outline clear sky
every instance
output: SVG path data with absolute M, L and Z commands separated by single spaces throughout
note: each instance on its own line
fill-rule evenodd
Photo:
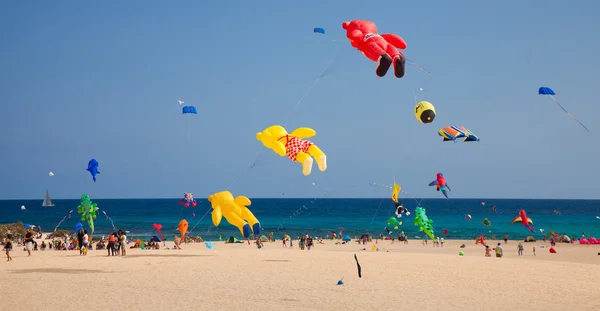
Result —
M 390 195 L 388 189 L 369 187 L 368 182 L 391 183 L 394 177 L 411 197 L 442 197 L 428 185 L 439 171 L 443 172 L 456 198 L 598 198 L 600 111 L 598 104 L 599 1 L 380 1 L 235 1 L 1 1 L 0 11 L 0 199 L 42 198 L 47 187 L 55 198 L 78 198 L 84 191 L 97 198 L 140 198 L 177 197 L 187 190 L 200 197 L 228 188 L 236 195 L 255 197 L 378 197 Z M 375 77 L 375 64 L 350 46 L 340 23 L 354 19 L 374 20 L 380 33 L 396 33 L 407 40 L 406 57 L 431 71 L 431 76 L 412 66 L 403 79 Z M 328 154 L 329 167 L 325 173 L 315 167 L 309 178 L 302 175 L 300 166 L 265 149 L 252 169 L 245 168 L 263 147 L 254 134 L 275 123 L 287 128 L 312 127 L 318 133 L 312 140 Z M 481 143 L 442 143 L 436 131 L 445 125 L 464 125 L 481 137 Z M 413 114 L 413 91 L 421 88 L 420 97 L 435 104 L 438 116 L 432 124 L 419 124 Z M 563 105 L 592 131 L 587 132 L 547 97 L 537 95 L 539 85 L 553 87 Z M 85 168 L 92 157 L 100 162 L 98 182 L 94 183 Z M 178 98 L 198 107 L 198 116 L 182 116 Z M 332 60 L 332 65 L 310 92 L 306 91 Z M 314 26 L 326 29 L 326 36 L 313 34 Z

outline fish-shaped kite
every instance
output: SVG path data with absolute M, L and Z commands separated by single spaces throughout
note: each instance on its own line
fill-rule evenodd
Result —
M 96 175 L 101 173 L 98 170 L 99 163 L 98 162 L 96 159 L 91 159 L 88 163 L 88 168 L 85 170 L 89 171 L 92 176 L 94 182 L 96 182 Z

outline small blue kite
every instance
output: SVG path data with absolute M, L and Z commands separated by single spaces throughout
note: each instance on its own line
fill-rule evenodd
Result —
M 93 159 L 92 159 L 88 162 L 88 166 L 87 171 L 89 171 L 92 176 L 94 182 L 96 182 L 96 175 L 101 173 L 98 170 L 98 168 L 99 164 L 97 160 Z

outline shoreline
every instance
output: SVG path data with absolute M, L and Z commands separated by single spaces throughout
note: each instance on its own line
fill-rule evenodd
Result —
M 423 246 L 419 240 L 408 244 L 386 241 L 376 243 L 336 245 L 328 241 L 315 245 L 314 249 L 301 251 L 295 242 L 293 248 L 283 248 L 281 242 L 265 242 L 261 250 L 253 243 L 228 244 L 215 241 L 213 250 L 207 249 L 204 243 L 182 244 L 182 250 L 155 250 L 127 249 L 127 256 L 108 257 L 105 250 L 94 250 L 81 257 L 78 251 L 35 251 L 30 258 L 19 248 L 14 248 L 12 262 L 0 262 L 0 283 L 5 284 L 3 309 L 79 310 L 82 306 L 67 299 L 37 299 L 31 297 L 52 297 L 52 289 L 59 288 L 61 292 L 74 293 L 82 290 L 95 293 L 86 297 L 86 310 L 111 310 L 117 303 L 121 309 L 150 311 L 170 309 L 241 310 L 250 306 L 264 310 L 387 310 L 397 309 L 420 310 L 438 310 L 441 304 L 445 310 L 522 310 L 525 304 L 528 310 L 599 310 L 600 300 L 597 296 L 597 281 L 600 277 L 600 248 L 593 245 L 557 244 L 555 255 L 538 247 L 545 243 L 536 243 L 536 257 L 532 253 L 532 247 L 526 245 L 524 256 L 517 256 L 518 241 L 510 240 L 504 245 L 504 258 L 485 257 L 483 247 L 466 240 L 448 240 L 443 247 Z M 357 274 L 356 255 L 361 267 L 361 278 Z M 341 279 L 345 285 L 335 285 Z M 374 245 L 379 251 L 371 250 Z

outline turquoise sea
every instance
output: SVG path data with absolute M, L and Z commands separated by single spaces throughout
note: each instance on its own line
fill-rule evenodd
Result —
M 541 238 L 540 228 L 579 237 L 584 232 L 590 236 L 600 237 L 600 200 L 548 200 L 496 199 L 427 199 L 419 201 L 404 198 L 403 203 L 412 213 L 419 202 L 426 210 L 427 214 L 433 221 L 436 235 L 442 236 L 444 228 L 448 230 L 447 239 L 472 238 L 481 233 L 490 236 L 494 234 L 499 238 L 508 233 L 510 239 L 520 239 L 532 234 L 520 224 L 510 225 L 511 220 L 518 215 L 519 209 L 524 209 L 533 221 L 537 238 Z M 304 234 L 323 237 L 330 231 L 338 231 L 343 228 L 345 234 L 353 236 L 368 232 L 373 235 L 385 234 L 388 218 L 394 215 L 394 203 L 389 199 L 326 199 L 252 199 L 251 210 L 260 221 L 265 233 L 274 232 L 276 238 L 280 238 L 285 233 L 294 237 Z M 199 235 L 208 240 L 224 239 L 230 236 L 241 237 L 241 233 L 224 219 L 218 227 L 214 227 L 211 218 L 211 207 L 207 200 L 195 198 L 198 202 L 197 207 L 183 208 L 178 199 L 103 199 L 93 200 L 100 208 L 95 224 L 95 236 L 115 231 L 110 220 L 112 220 L 116 229 L 130 231 L 129 236 L 144 237 L 156 235 L 152 223 L 163 224 L 163 234 L 170 239 L 178 232 L 174 230 L 182 218 L 187 220 L 192 235 Z M 54 207 L 42 207 L 42 200 L 0 200 L 0 223 L 20 222 L 41 226 L 43 232 L 51 232 L 64 217 L 59 229 L 72 230 L 80 218 L 76 209 L 80 200 L 54 200 Z M 413 224 L 414 214 L 400 218 L 403 224 L 400 228 L 411 238 L 424 237 Z M 487 217 L 493 224 L 488 227 L 481 223 Z M 472 216 L 471 220 L 466 219 L 467 214 Z M 26 206 L 26 211 L 21 210 L 22 205 Z M 495 204 L 497 213 L 492 208 Z M 84 221 L 84 227 L 89 228 Z

